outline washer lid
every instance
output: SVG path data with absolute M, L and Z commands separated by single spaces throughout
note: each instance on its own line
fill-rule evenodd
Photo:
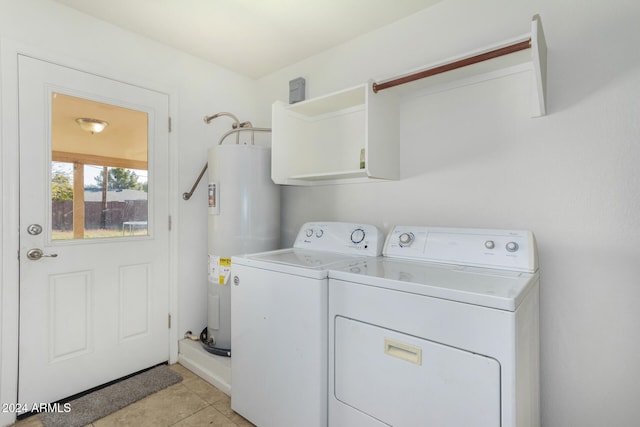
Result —
M 382 257 L 375 260 L 366 260 L 346 266 L 332 268 L 329 272 L 329 277 L 346 281 L 383 288 L 450 300 L 514 312 L 528 292 L 538 282 L 538 274 L 473 267 L 426 262 L 420 262 L 386 258 Z
M 259 253 L 241 256 L 232 257 L 232 264 L 245 265 L 269 270 L 315 278 L 328 278 L 328 267 L 341 265 L 345 263 L 362 260 L 365 257 L 359 256 L 349 256 L 332 252 L 310 250 L 306 249 L 300 249 L 291 248 L 279 250 Z

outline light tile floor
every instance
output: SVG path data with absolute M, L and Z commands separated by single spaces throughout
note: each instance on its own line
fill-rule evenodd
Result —
M 249 427 L 253 425 L 231 409 L 229 396 L 214 387 L 178 363 L 169 367 L 178 373 L 183 377 L 183 381 L 147 397 L 101 419 L 95 421 L 89 426 L 98 427 L 128 426 L 153 427 L 189 427 L 206 426 L 229 427 Z M 36 415 L 16 422 L 15 427 L 41 427 L 42 423 Z

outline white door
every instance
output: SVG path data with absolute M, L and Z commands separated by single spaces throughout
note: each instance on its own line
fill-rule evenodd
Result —
M 169 356 L 168 289 L 168 95 L 20 55 L 19 64 L 20 197 L 20 316 L 18 401 L 22 404 L 53 402 L 167 360 Z M 102 134 L 95 128 L 81 129 L 78 117 L 108 122 Z M 136 183 L 120 184 L 109 175 L 124 171 L 128 178 L 133 170 Z M 148 181 L 140 182 L 145 173 Z

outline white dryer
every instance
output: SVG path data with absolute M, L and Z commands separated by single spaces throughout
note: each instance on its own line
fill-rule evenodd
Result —
M 329 273 L 329 426 L 368 426 L 539 427 L 539 282 L 536 244 L 532 233 L 524 231 L 396 226 L 386 238 L 383 257 L 333 269 Z
M 232 257 L 231 322 L 231 333 L 233 344 L 231 402 L 232 409 L 260 427 L 306 426 L 327 426 L 327 407 L 328 271 L 330 267 L 354 263 L 360 260 L 381 255 L 384 236 L 374 225 L 334 222 L 315 222 L 302 225 L 292 248 L 249 255 Z

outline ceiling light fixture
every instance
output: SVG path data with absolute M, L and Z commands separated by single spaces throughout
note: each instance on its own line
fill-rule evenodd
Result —
M 96 119 L 88 118 L 77 118 L 76 121 L 81 129 L 92 134 L 99 133 L 103 131 L 108 124 L 108 122 Z

